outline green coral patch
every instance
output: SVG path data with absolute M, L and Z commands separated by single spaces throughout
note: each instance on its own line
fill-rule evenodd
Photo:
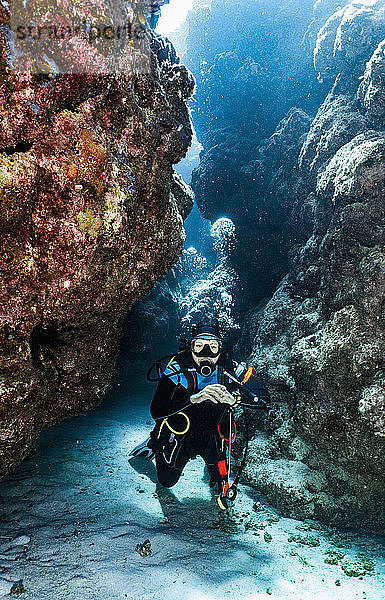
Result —
M 325 564 L 337 565 L 339 560 L 343 559 L 345 555 L 345 553 L 339 550 L 333 549 L 328 549 L 325 553 L 326 557 L 324 560 Z
M 6 208 L 13 207 L 16 203 L 20 201 L 21 197 L 20 190 L 11 180 L 3 180 L 2 182 L 0 178 L 0 201 L 2 205 Z

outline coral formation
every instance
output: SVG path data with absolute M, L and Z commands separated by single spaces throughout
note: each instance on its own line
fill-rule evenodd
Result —
M 383 361 L 385 346 L 383 323 L 385 225 L 382 199 L 384 190 L 384 132 L 377 128 L 383 117 L 383 99 L 380 77 L 382 48 L 376 46 L 383 35 L 383 9 L 378 10 L 379 4 L 358 9 L 356 3 L 342 11 L 335 13 L 319 34 L 316 52 L 316 66 L 321 70 L 319 55 L 323 56 L 323 70 L 330 64 L 335 77 L 333 88 L 316 115 L 301 151 L 298 165 L 303 176 L 308 175 L 314 186 L 311 198 L 313 213 L 313 231 L 307 242 L 293 254 L 291 269 L 263 310 L 249 317 L 252 360 L 270 382 L 272 389 L 288 402 L 286 411 L 266 425 L 271 434 L 265 444 L 265 458 L 260 465 L 255 457 L 248 469 L 249 478 L 263 488 L 285 511 L 298 516 L 311 516 L 350 526 L 357 525 L 379 530 L 384 524 L 384 412 Z M 361 46 L 357 36 L 362 27 L 367 32 L 365 47 Z M 329 52 L 330 39 L 334 39 L 333 57 Z M 280 485 L 270 472 L 280 473 Z M 335 23 L 340 23 L 340 31 L 335 34 Z
M 200 126 L 205 129 L 203 163 L 193 178 L 198 202 L 206 216 L 214 219 L 220 207 L 233 219 L 241 246 L 231 258 L 236 265 L 250 252 L 242 278 L 252 282 L 243 307 L 252 307 L 247 314 L 238 349 L 240 356 L 250 353 L 249 358 L 281 407 L 273 409 L 265 420 L 256 419 L 246 472 L 247 479 L 262 491 L 284 513 L 300 518 L 315 518 L 345 526 L 359 526 L 378 531 L 384 529 L 384 452 L 385 448 L 384 393 L 384 304 L 385 226 L 383 202 L 385 176 L 384 161 L 384 2 L 363 0 L 341 7 L 335 2 L 317 2 L 303 40 L 314 60 L 314 74 L 326 96 L 315 93 L 311 86 L 312 103 L 299 98 L 269 138 L 250 143 L 250 136 L 224 116 L 220 105 L 217 112 L 221 131 L 202 120 Z M 238 90 L 239 66 L 231 67 L 235 59 L 227 53 L 229 86 Z M 222 39 L 207 54 L 215 70 L 222 60 Z M 273 114 L 287 110 L 286 95 L 278 96 Z M 271 124 L 262 118 L 261 134 Z M 302 80 L 301 68 L 301 62 L 294 83 Z M 233 10 L 241 11 L 244 3 L 239 0 Z M 253 120 L 253 107 L 245 115 Z M 217 47 L 218 57 L 210 59 Z
M 9 20 L 8 10 L 1 8 L 2 34 L 0 38 L 0 108 L 2 120 L 0 135 L 1 265 L 3 280 L 0 341 L 2 377 L 0 419 L 0 475 L 4 475 L 30 452 L 42 428 L 71 415 L 83 412 L 99 403 L 112 380 L 122 322 L 131 305 L 150 292 L 157 280 L 171 268 L 181 254 L 184 237 L 183 220 L 192 208 L 192 193 L 173 172 L 173 165 L 185 155 L 193 136 L 186 101 L 194 90 L 194 79 L 177 58 L 171 46 L 148 29 L 144 30 L 150 64 L 148 72 L 104 74 L 92 71 L 92 61 L 84 72 L 36 74 L 16 71 L 12 66 L 5 25 Z

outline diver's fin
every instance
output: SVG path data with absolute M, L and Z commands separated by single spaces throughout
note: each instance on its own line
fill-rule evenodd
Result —
M 132 457 L 141 457 L 151 459 L 155 456 L 155 454 L 151 448 L 149 448 L 148 443 L 151 439 L 149 436 L 147 439 L 138 445 L 131 451 L 129 456 Z

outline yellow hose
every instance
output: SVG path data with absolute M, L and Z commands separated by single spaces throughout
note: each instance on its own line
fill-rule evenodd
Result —
M 187 425 L 184 431 L 177 431 L 172 428 L 168 422 L 168 418 L 165 418 L 162 423 L 160 428 L 159 435 L 164 425 L 168 427 L 170 431 L 176 435 L 183 435 L 187 433 L 190 427 L 190 420 L 188 416 L 183 412 L 179 412 L 178 415 L 181 415 L 185 417 Z

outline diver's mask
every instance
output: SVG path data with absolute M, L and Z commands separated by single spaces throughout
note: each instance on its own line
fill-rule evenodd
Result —
M 206 377 L 212 374 L 215 369 L 215 367 L 222 349 L 222 343 L 219 339 L 214 337 L 211 335 L 202 335 L 192 339 L 190 345 L 193 358 L 199 369 L 200 374 Z

